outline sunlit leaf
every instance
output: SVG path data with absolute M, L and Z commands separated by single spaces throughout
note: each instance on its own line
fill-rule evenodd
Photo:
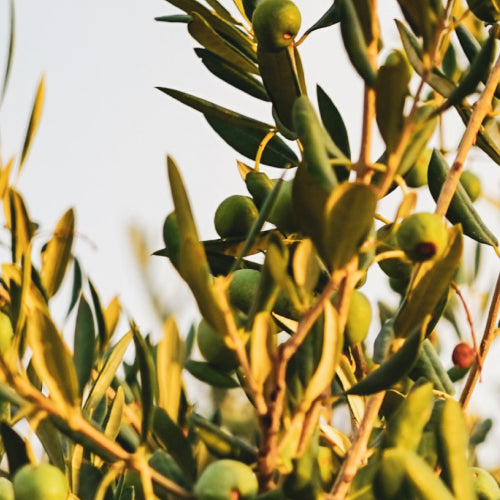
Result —
M 62 217 L 59 221 L 50 240 L 42 253 L 42 260 L 41 279 L 44 290 L 49 298 L 53 296 L 58 290 L 64 278 L 70 259 L 75 227 L 75 216 L 74 211 L 71 207 Z
M 78 379 L 72 355 L 52 321 L 45 313 L 36 308 L 30 312 L 27 324 L 27 338 L 32 351 L 32 361 L 38 375 L 48 389 L 50 397 L 56 402 L 64 407 L 77 405 L 79 398 L 79 390 Z
M 107 358 L 96 379 L 89 394 L 84 406 L 84 413 L 87 417 L 91 417 L 95 409 L 110 386 L 122 361 L 124 355 L 133 337 L 132 332 L 129 332 L 121 338 L 119 342 L 115 345 Z
M 115 331 L 119 321 L 121 315 L 122 309 L 121 304 L 119 299 L 116 295 L 110 302 L 106 308 L 103 312 L 105 325 L 108 338 L 111 338 Z
M 258 74 L 258 69 L 254 62 L 245 55 L 232 46 L 220 35 L 210 25 L 204 18 L 194 11 L 191 15 L 192 19 L 188 24 L 188 29 L 192 37 L 204 47 L 226 61 L 230 64 L 246 72 Z
M 181 394 L 183 385 L 182 375 L 183 363 L 185 356 L 185 348 L 184 343 L 180 335 L 174 318 L 170 317 L 165 320 L 163 327 L 163 336 L 157 346 L 156 361 L 156 371 L 158 379 L 158 387 L 159 393 L 158 402 L 158 406 L 166 412 L 172 421 L 177 422 L 178 418 Z
M 338 324 L 338 316 L 336 310 L 329 301 L 325 301 L 324 306 L 324 318 L 323 341 L 321 356 L 316 369 L 309 381 L 306 387 L 302 400 L 300 404 L 303 411 L 307 411 L 316 398 L 320 396 L 323 392 L 330 384 L 335 373 L 342 353 L 343 343 L 343 337 L 339 331 Z
M 31 115 L 22 150 L 19 166 L 19 171 L 20 171 L 26 158 L 30 148 L 39 123 L 43 105 L 45 93 L 45 86 L 44 77 L 42 76 L 38 86 L 32 110 Z
M 341 269 L 355 254 L 367 236 L 373 224 L 377 199 L 374 189 L 368 185 L 353 183 L 345 183 L 339 185 L 332 193 L 327 201 L 322 253 L 331 269 Z

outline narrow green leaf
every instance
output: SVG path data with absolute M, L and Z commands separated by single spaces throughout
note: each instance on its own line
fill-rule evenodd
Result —
M 74 361 L 79 383 L 79 392 L 81 397 L 86 384 L 89 380 L 94 362 L 95 348 L 96 339 L 95 336 L 94 319 L 90 307 L 82 294 L 80 299 L 75 326 L 74 341 Z
M 174 317 L 168 317 L 163 324 L 163 336 L 157 346 L 156 359 L 156 371 L 158 379 L 158 406 L 167 412 L 170 418 L 177 423 L 179 411 L 181 394 L 183 386 L 182 372 L 183 364 L 185 357 L 185 348 L 184 343 L 180 335 Z
M 7 226 L 11 231 L 12 241 L 11 245 L 12 251 L 13 262 L 19 262 L 22 256 L 26 252 L 35 233 L 35 226 L 31 221 L 23 198 L 18 191 L 11 187 L 8 190 L 9 196 L 8 201 L 4 202 L 4 207 L 8 203 L 9 207 L 10 217 L 6 217 L 7 221 Z
M 43 287 L 48 297 L 51 298 L 58 290 L 64 278 L 68 264 L 70 260 L 74 233 L 75 229 L 75 216 L 74 211 L 71 207 L 62 217 L 59 221 L 50 240 L 42 253 L 42 258 L 41 279 Z
M 435 68 L 430 73 L 426 73 L 422 59 L 422 50 L 418 41 L 415 37 L 401 21 L 395 20 L 405 52 L 412 67 L 421 77 L 427 76 L 426 82 L 435 90 L 444 97 L 448 97 L 453 92 L 456 87 L 454 83 L 450 81 L 447 77 Z
M 446 216 L 448 220 L 454 224 L 461 223 L 464 234 L 479 242 L 493 246 L 498 246 L 498 241 L 495 235 L 488 229 L 475 209 L 471 200 L 463 186 L 459 183 L 450 203 Z M 442 154 L 434 150 L 429 163 L 428 172 L 428 184 L 432 197 L 437 201 L 442 187 L 446 179 L 449 169 L 447 163 Z
M 252 96 L 264 101 L 270 100 L 265 88 L 261 82 L 253 76 L 247 72 L 243 71 L 206 49 L 198 48 L 194 48 L 195 52 L 209 71 L 219 78 L 227 83 Z
M 248 57 L 255 59 L 255 46 L 249 35 L 237 27 L 233 19 L 229 20 L 209 9 L 195 0 L 167 0 L 172 4 L 190 14 L 196 13 L 200 16 L 207 22 L 209 26 L 224 38 L 230 41 L 233 46 L 242 52 Z
M 266 131 L 258 130 L 252 127 L 246 128 L 242 126 L 236 127 L 228 121 L 221 120 L 217 118 L 205 116 L 208 122 L 224 141 L 239 153 L 252 160 L 256 159 L 259 146 L 270 130 Z M 267 144 L 263 152 L 260 163 L 279 168 L 289 168 L 295 166 L 299 160 L 295 154 L 276 134 Z
M 372 228 L 377 202 L 377 197 L 374 189 L 364 184 L 356 183 L 342 183 L 331 194 L 326 205 L 326 216 L 322 249 L 322 253 L 331 269 L 341 269 L 354 256 Z
M 109 439 L 115 440 L 119 433 L 120 428 L 122 423 L 123 415 L 123 411 L 125 404 L 125 395 L 123 387 L 119 386 L 116 391 L 115 396 L 110 406 L 108 414 L 106 417 L 104 429 L 104 433 Z
M 182 23 L 186 24 L 190 22 L 193 18 L 189 15 L 170 15 L 166 16 L 163 16 L 155 17 L 155 21 L 173 23 Z
M 288 48 L 277 51 L 267 51 L 261 47 L 258 47 L 257 56 L 259 71 L 268 94 L 273 104 L 273 110 L 277 116 L 278 129 L 282 129 L 281 124 L 288 130 L 290 135 L 289 139 L 294 139 L 293 135 L 295 130 L 292 114 L 293 105 L 296 99 L 305 92 L 305 88 L 302 87 L 297 70 L 297 64 L 300 60 L 299 54 L 293 45 Z
M 260 391 L 263 393 L 264 385 L 272 370 L 273 365 L 272 354 L 273 344 L 274 324 L 270 313 L 264 312 L 256 314 L 253 322 L 249 345 L 250 349 L 249 355 L 251 372 L 254 380 Z
M 103 310 L 99 296 L 93 284 L 89 278 L 88 283 L 91 294 L 94 312 L 97 324 L 97 332 L 99 340 L 99 351 L 102 353 L 107 348 L 109 340 L 110 340 L 107 333 L 105 320 Z
M 27 338 L 32 351 L 32 361 L 38 375 L 48 389 L 50 397 L 56 402 L 64 407 L 77 405 L 79 398 L 79 388 L 76 370 L 71 353 L 47 313 L 35 308 L 29 316 L 27 323 Z
M 159 407 L 155 407 L 153 417 L 153 429 L 154 436 L 165 449 L 174 459 L 190 482 L 194 482 L 196 476 L 197 468 L 190 443 L 179 426 L 175 423 L 163 409 Z
M 202 16 L 195 12 L 191 13 L 192 19 L 188 25 L 189 32 L 194 39 L 204 47 L 223 59 L 228 63 L 246 72 L 258 74 L 258 69 L 254 62 L 244 54 L 230 44 L 220 35 L 210 25 Z
M 26 158 L 30 148 L 39 123 L 41 115 L 45 93 L 45 86 L 44 77 L 42 76 L 38 86 L 32 110 L 31 115 L 22 150 L 19 167 L 19 171 L 20 171 Z
M 203 317 L 218 331 L 225 332 L 226 327 L 224 318 L 217 301 L 213 288 L 213 282 L 203 246 L 199 240 L 190 205 L 180 173 L 174 161 L 169 156 L 167 159 L 169 180 L 181 237 L 181 249 L 179 257 L 179 272 L 189 286 L 196 300 Z
M 319 110 L 322 122 L 326 130 L 329 134 L 335 144 L 337 145 L 347 158 L 351 158 L 351 154 L 347 130 L 345 124 L 339 111 L 331 99 L 322 88 L 318 84 L 317 89 L 317 97 Z
M 266 133 L 273 129 L 273 126 L 248 117 L 200 98 L 184 92 L 169 88 L 158 87 L 159 90 L 164 93 L 190 107 L 204 114 L 206 118 L 215 118 L 221 121 L 232 125 L 236 127 L 242 127 L 246 129 L 253 129 Z
M 307 411 L 317 397 L 319 397 L 330 384 L 336 372 L 339 361 L 342 354 L 343 344 L 343 336 L 339 333 L 337 312 L 329 300 L 324 303 L 324 321 L 322 350 L 320 359 L 316 369 L 309 381 L 300 404 L 303 411 Z
M 139 364 L 139 369 L 141 381 L 141 395 L 142 417 L 142 439 L 145 443 L 147 439 L 152 426 L 153 418 L 153 409 L 158 397 L 158 389 L 154 362 L 151 350 L 146 341 L 136 326 L 132 322 L 131 327 L 136 353 Z
M 111 384 L 121 363 L 126 350 L 133 336 L 132 332 L 129 332 L 122 337 L 118 343 L 114 346 L 98 374 L 87 399 L 84 406 L 84 415 L 88 418 L 90 418 L 95 409 Z
M 12 64 L 15 40 L 15 7 L 14 0 L 9 0 L 9 43 L 7 56 L 6 65 L 4 73 L 2 85 L 2 89 L 0 95 L 0 108 L 1 106 L 5 95 L 9 80 L 10 76 L 10 72 Z
M 423 336 L 421 330 L 416 330 L 406 338 L 404 343 L 399 350 L 377 368 L 371 372 L 364 378 L 348 390 L 346 394 L 367 395 L 386 390 L 396 383 L 408 373 L 414 364 L 420 352 L 421 342 Z
M 213 366 L 206 362 L 191 360 L 186 360 L 183 367 L 192 375 L 199 380 L 212 386 L 222 388 L 230 389 L 239 387 L 239 383 L 229 375 L 223 372 L 216 370 Z
M 220 458 L 228 458 L 248 464 L 252 464 L 256 462 L 258 450 L 243 440 L 222 429 L 197 413 L 193 412 L 189 416 L 189 422 L 195 429 L 196 434 L 207 447 L 211 453 Z
M 379 69 L 375 83 L 376 103 L 376 119 L 379 129 L 388 151 L 391 152 L 397 147 L 403 126 L 404 118 L 404 107 L 406 98 L 409 93 L 409 84 L 411 77 L 411 69 L 408 62 L 402 52 L 394 50 L 387 57 L 385 62 Z
M 308 34 L 316 30 L 331 26 L 339 22 L 340 22 L 340 15 L 338 6 L 338 2 L 334 1 L 332 5 L 328 9 L 320 18 L 319 20 L 314 23 L 311 27 L 306 30 L 305 34 L 309 35 Z
M 66 312 L 66 317 L 68 317 L 76 304 L 79 300 L 82 288 L 83 277 L 80 264 L 77 258 L 73 258 L 73 281 L 71 298 L 67 313 Z
M 5 422 L 0 422 L 0 433 L 5 450 L 6 451 L 10 474 L 14 475 L 18 469 L 29 462 L 26 445 L 24 441 L 16 431 Z
M 36 434 L 45 450 L 51 463 L 57 467 L 65 474 L 66 466 L 63 445 L 59 431 L 55 428 L 49 419 L 42 419 L 36 427 Z

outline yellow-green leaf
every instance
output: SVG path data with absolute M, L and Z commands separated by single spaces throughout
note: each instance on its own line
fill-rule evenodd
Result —
M 334 190 L 327 201 L 322 253 L 330 269 L 342 269 L 356 253 L 370 231 L 373 223 L 377 201 L 376 192 L 372 187 L 359 183 L 342 183 Z
M 273 320 L 271 316 L 268 312 L 261 312 L 256 315 L 252 326 L 252 330 L 250 338 L 250 365 L 253 378 L 261 393 L 264 391 L 264 385 L 271 373 L 273 366 L 272 357 L 274 326 Z
M 59 221 L 51 238 L 42 254 L 42 258 L 41 279 L 44 290 L 49 298 L 53 297 L 58 290 L 63 280 L 71 257 L 71 252 L 74 234 L 75 220 L 74 209 L 68 209 Z
M 42 76 L 38 86 L 32 110 L 31 115 L 22 150 L 19 168 L 20 171 L 29 151 L 31 145 L 39 123 L 43 106 L 45 91 L 45 87 L 44 76 Z
M 27 323 L 27 339 L 33 353 L 32 362 L 39 377 L 47 387 L 50 397 L 57 403 L 65 407 L 69 406 L 74 407 L 78 404 L 79 394 L 78 380 L 71 353 L 49 316 L 35 307 L 30 313 Z
M 342 353 L 343 345 L 343 336 L 339 333 L 337 312 L 330 301 L 325 301 L 324 308 L 324 322 L 323 343 L 321 356 L 316 370 L 312 376 L 305 390 L 303 398 L 301 402 L 301 410 L 307 411 L 316 398 L 320 396 L 330 383 L 336 371 Z
M 158 344 L 157 349 L 156 361 L 159 393 L 158 406 L 165 410 L 169 416 L 174 422 L 178 421 L 179 408 L 183 384 L 182 373 L 185 350 L 184 342 L 180 336 L 174 317 L 168 317 L 164 323 L 163 328 L 163 337 Z
M 202 16 L 195 12 L 191 13 L 192 19 L 188 25 L 188 29 L 192 37 L 204 47 L 234 66 L 239 68 L 243 71 L 258 74 L 257 66 L 248 57 L 228 43 L 222 36 L 218 34 Z

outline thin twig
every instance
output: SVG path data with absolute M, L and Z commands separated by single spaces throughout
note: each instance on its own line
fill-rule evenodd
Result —
M 473 364 L 460 398 L 460 403 L 464 409 L 467 407 L 480 374 L 479 368 L 480 364 L 479 360 L 483 363 L 492 342 L 495 336 L 495 326 L 500 310 L 500 274 L 499 274 L 493 294 L 486 324 L 479 350 L 479 357 Z
M 473 347 L 476 354 L 476 358 L 478 363 L 479 374 L 481 374 L 482 368 L 482 361 L 479 354 L 479 349 L 475 332 L 472 316 L 465 300 L 457 284 L 452 280 L 451 285 L 457 295 L 463 306 L 470 329 L 473 343 Z
M 371 395 L 367 403 L 364 415 L 351 446 L 347 452 L 346 457 L 338 474 L 329 496 L 327 500 L 341 500 L 345 499 L 353 479 L 360 465 L 365 457 L 370 436 L 378 415 L 379 410 L 385 395 L 385 391 Z
M 457 188 L 464 164 L 469 151 L 474 144 L 478 133 L 485 118 L 492 110 L 492 100 L 497 86 L 500 79 L 500 55 L 490 74 L 485 87 L 481 95 L 475 104 L 473 111 L 458 147 L 456 157 L 443 185 L 437 202 L 436 213 L 444 217 Z

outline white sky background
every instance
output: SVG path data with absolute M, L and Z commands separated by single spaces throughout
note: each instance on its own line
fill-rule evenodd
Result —
M 172 206 L 166 175 L 165 154 L 172 154 L 184 177 L 202 238 L 207 239 L 215 237 L 212 219 L 217 206 L 227 195 L 247 192 L 237 172 L 235 158 L 243 159 L 218 138 L 201 115 L 157 91 L 154 86 L 174 87 L 271 123 L 270 106 L 228 86 L 207 71 L 192 50 L 195 45 L 184 26 L 155 22 L 153 17 L 180 12 L 165 1 L 93 0 L 78 2 L 71 0 L 16 1 L 16 44 L 11 78 L 5 101 L 0 111 L 0 133 L 3 161 L 20 152 L 37 84 L 42 74 L 46 74 L 46 97 L 41 123 L 19 183 L 32 217 L 41 224 L 40 244 L 46 241 L 60 216 L 70 205 L 76 208 L 78 237 L 75 248 L 83 269 L 93 280 L 105 305 L 118 293 L 128 314 L 134 318 L 143 332 L 153 331 L 156 339 L 162 334 L 145 294 L 129 242 L 127 227 L 132 220 L 147 231 L 151 252 L 162 247 L 162 223 Z M 311 96 L 315 96 L 315 84 L 320 83 L 338 106 L 349 129 L 353 154 L 357 153 L 362 101 L 362 85 L 346 58 L 337 28 L 313 33 L 300 49 Z M 152 257 L 157 282 L 166 302 L 176 311 L 184 304 L 178 316 L 183 331 L 197 316 L 188 292 L 165 259 Z M 486 417 L 500 414 L 497 379 L 491 359 L 486 365 L 493 383 L 477 391 L 476 405 Z M 331 4 L 331 0 L 296 0 L 303 14 L 303 27 L 309 27 Z M 400 46 L 391 19 L 398 14 L 394 2 L 380 0 L 385 9 L 383 30 L 386 49 Z M 3 72 L 7 47 L 7 0 L 0 0 L 0 72 Z M 485 188 L 491 195 L 499 197 L 498 167 L 481 163 L 482 174 L 488 181 Z M 490 466 L 500 463 L 500 450 L 491 449 L 484 456 Z M 498 211 L 487 222 L 499 231 Z M 68 290 L 60 294 L 61 309 L 67 306 Z M 486 280 L 498 272 L 498 261 L 492 260 L 491 273 Z M 269 168 L 268 173 L 277 178 L 282 171 Z M 373 290 L 380 286 L 375 280 L 368 281 Z

